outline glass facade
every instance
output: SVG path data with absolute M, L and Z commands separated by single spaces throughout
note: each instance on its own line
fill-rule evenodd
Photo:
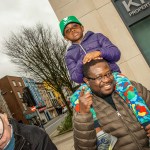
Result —
M 141 52 L 145 58 L 147 62 L 149 65 L 150 67 L 150 16 L 146 18 L 131 26 L 130 29 L 136 42 L 137 42 L 137 46 L 138 45 Z

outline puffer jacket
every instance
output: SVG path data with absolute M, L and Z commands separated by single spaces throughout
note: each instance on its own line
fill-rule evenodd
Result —
M 118 138 L 118 140 L 113 149 L 114 150 L 150 150 L 148 146 L 148 138 L 145 131 L 141 126 L 132 112 L 124 101 L 117 93 L 113 93 L 112 98 L 114 102 L 117 109 L 117 111 L 109 104 L 103 99 L 94 95 L 93 98 L 93 106 L 97 114 L 97 118 L 99 119 L 101 124 L 104 131 Z M 91 113 L 88 113 L 84 115 L 82 115 L 79 113 L 74 113 L 74 139 L 75 149 L 78 150 L 96 150 L 96 133 L 94 129 L 94 124 Z M 140 84 L 135 82 L 131 82 L 137 89 L 139 93 L 146 102 L 148 106 L 149 109 L 150 107 L 150 92 L 144 87 Z
M 100 33 L 94 33 L 90 31 L 88 31 L 85 35 L 83 39 L 80 44 L 73 44 L 69 47 L 65 56 L 65 59 L 67 67 L 69 71 L 70 76 L 72 80 L 78 83 L 83 83 L 82 64 L 83 66 L 82 61 L 83 59 L 87 52 L 88 53 L 97 50 L 99 50 L 101 53 L 103 58 L 107 60 L 110 66 L 112 71 L 116 72 L 120 72 L 120 70 L 117 64 L 116 63 L 120 58 L 121 53 L 115 45 L 113 45 L 107 37 Z
M 56 146 L 53 143 L 49 137 L 44 130 L 39 128 L 39 127 L 32 125 L 26 125 L 19 123 L 17 123 L 17 121 L 13 119 L 10 119 L 9 121 L 13 128 L 13 130 L 15 138 L 15 150 L 57 150 Z

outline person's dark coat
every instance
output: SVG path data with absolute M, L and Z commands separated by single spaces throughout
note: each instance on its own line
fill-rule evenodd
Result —
M 56 146 L 53 143 L 46 132 L 42 129 L 33 125 L 27 125 L 19 123 L 15 120 L 14 119 L 10 119 L 9 121 L 13 128 L 13 130 L 15 137 L 15 150 L 57 150 Z

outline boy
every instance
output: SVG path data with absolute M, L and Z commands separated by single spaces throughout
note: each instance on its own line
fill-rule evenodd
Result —
M 114 45 L 111 42 L 107 37 L 100 33 L 95 33 L 91 31 L 89 31 L 84 35 L 83 36 L 84 28 L 78 19 L 74 16 L 70 16 L 65 18 L 60 22 L 60 26 L 61 32 L 65 39 L 71 41 L 72 45 L 68 48 L 65 58 L 66 64 L 68 68 L 70 75 L 71 79 L 77 83 L 83 83 L 83 81 L 82 64 L 90 61 L 90 60 L 102 57 L 104 59 L 108 62 L 113 72 L 121 72 L 118 65 L 116 63 L 120 58 L 120 52 L 118 48 Z

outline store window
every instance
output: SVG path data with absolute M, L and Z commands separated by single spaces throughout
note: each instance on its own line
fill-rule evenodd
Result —
M 18 82 L 19 86 L 22 86 L 22 83 L 20 82 Z
M 133 36 L 137 43 L 141 52 L 145 58 L 147 62 L 149 65 L 150 67 L 150 16 L 140 21 L 134 25 L 131 26 L 130 29 L 133 35 Z
M 17 86 L 15 81 L 12 81 L 13 85 L 16 86 Z
M 140 50 L 148 64 L 150 66 L 150 28 L 150 0 L 112 0 L 113 3 L 115 7 L 125 24 L 132 36 Z
M 22 96 L 20 92 L 17 92 L 19 98 L 22 98 Z

